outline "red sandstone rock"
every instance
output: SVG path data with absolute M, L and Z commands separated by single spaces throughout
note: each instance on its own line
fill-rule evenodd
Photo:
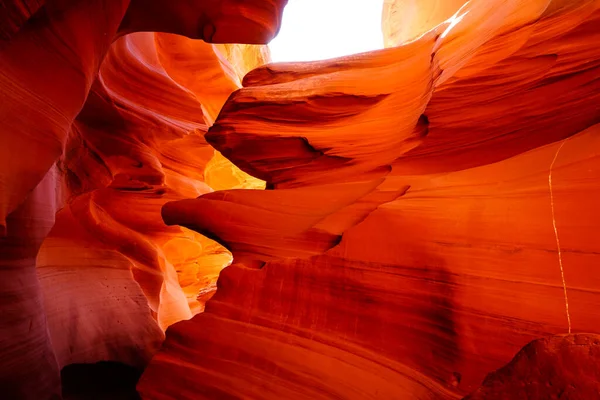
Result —
M 51 0 L 45 1 L 5 1 L 0 3 L 0 121 L 0 219 L 2 279 L 1 332 L 0 393 L 8 398 L 40 400 L 60 395 L 58 370 L 66 364 L 110 360 L 143 367 L 162 340 L 165 326 L 200 312 L 213 293 L 219 270 L 231 261 L 230 252 L 199 234 L 182 228 L 165 226 L 159 215 L 163 203 L 213 191 L 206 183 L 203 168 L 210 164 L 210 178 L 223 177 L 224 188 L 262 186 L 259 181 L 240 171 L 205 142 L 203 135 L 227 95 L 239 86 L 238 72 L 228 62 L 237 58 L 254 67 L 262 51 L 247 45 L 222 47 L 201 43 L 202 52 L 192 51 L 191 39 L 180 37 L 178 42 L 188 44 L 186 57 L 192 62 L 209 59 L 205 80 L 218 77 L 219 92 L 187 89 L 178 84 L 172 52 L 161 51 L 161 34 L 133 32 L 139 29 L 172 32 L 219 42 L 265 43 L 276 33 L 284 1 L 242 1 L 233 6 L 229 1 L 187 2 L 74 1 Z M 57 202 L 52 193 L 61 188 L 63 179 L 68 187 Z M 52 165 L 60 159 L 58 172 Z
M 600 399 L 600 372 L 598 368 L 600 357 L 600 338 L 594 334 L 574 334 L 557 336 L 536 340 L 526 345 L 515 357 L 512 361 L 502 368 L 488 375 L 483 383 L 482 387 L 464 400 L 560 399 L 583 400 Z
M 600 249 L 595 237 L 600 218 L 596 203 L 600 175 L 599 40 L 600 4 L 597 0 L 421 1 L 386 1 L 383 23 L 388 49 L 324 62 L 261 65 L 269 58 L 265 48 L 194 41 L 264 43 L 277 32 L 283 1 L 80 1 L 0 1 L 0 118 L 4 123 L 0 137 L 0 258 L 1 330 L 0 393 L 10 398 L 47 399 L 60 393 L 58 371 L 67 364 L 112 360 L 143 368 L 167 336 L 137 387 L 145 399 L 283 398 L 287 399 L 378 398 L 453 399 L 475 391 L 486 373 L 506 363 L 524 343 L 549 334 L 600 330 L 597 262 Z M 486 398 L 538 388 L 528 396 L 559 395 L 545 386 L 515 387 L 515 379 L 554 383 L 572 397 L 596 393 L 597 377 L 567 375 L 564 369 L 588 364 L 568 341 L 585 340 L 577 335 L 534 344 L 472 395 Z M 523 377 L 523 355 L 537 346 L 552 350 L 536 362 L 540 376 Z M 582 378 L 589 392 L 574 392 L 568 385 Z
M 174 322 L 189 318 L 204 308 L 204 303 L 214 293 L 216 280 L 221 269 L 231 262 L 231 255 L 226 249 L 200 235 L 183 228 L 165 226 L 160 217 L 161 206 L 167 201 L 200 195 L 213 190 L 205 184 L 203 169 L 215 155 L 214 149 L 205 142 L 202 135 L 206 130 L 204 107 L 220 99 L 209 90 L 192 92 L 180 86 L 167 71 L 173 71 L 173 52 L 160 54 L 162 37 L 151 33 L 135 33 L 119 39 L 112 45 L 86 104 L 74 123 L 60 164 L 70 190 L 68 205 L 57 214 L 57 221 L 38 254 L 38 272 L 44 293 L 49 330 L 60 367 L 74 363 L 92 363 L 102 360 L 118 361 L 143 368 L 162 341 L 164 329 Z M 203 71 L 214 76 L 226 73 L 217 57 L 218 50 L 207 44 L 198 45 L 187 38 L 179 38 L 191 63 L 206 59 L 215 60 Z M 230 87 L 224 84 L 220 90 L 233 90 L 235 80 Z
M 244 77 L 244 88 L 231 96 L 205 138 L 245 171 L 267 181 L 268 192 L 224 191 L 163 206 L 165 222 L 182 224 L 221 241 L 233 251 L 234 263 L 220 274 L 217 292 L 202 314 L 169 328 L 163 349 L 154 358 L 137 387 L 145 398 L 160 399 L 177 394 L 178 398 L 409 398 L 422 399 L 459 398 L 476 389 L 486 373 L 508 362 L 521 346 L 537 337 L 565 332 L 568 328 L 559 253 L 562 259 L 573 331 L 597 332 L 600 321 L 593 310 L 598 308 L 596 262 L 600 249 L 594 238 L 600 215 L 594 205 L 598 195 L 600 111 L 597 105 L 600 51 L 596 45 L 600 12 L 600 2 L 470 2 L 452 19 L 424 33 L 430 26 L 414 27 L 415 41 L 380 51 L 313 63 L 264 65 Z M 354 202 L 319 214 L 359 182 L 375 182 Z
M 9 399 L 41 399 L 58 398 L 60 391 L 59 369 L 47 328 L 47 320 L 39 281 L 36 272 L 36 255 L 41 244 L 53 225 L 55 212 L 62 206 L 64 200 L 58 171 L 54 166 L 20 207 L 7 218 L 7 233 L 0 241 L 0 389 L 3 397 Z
M 4 1 L 0 21 L 8 21 L 2 26 L 9 39 L 0 44 L 0 68 L 3 72 L 0 81 L 2 107 L 0 117 L 4 124 L 4 144 L 0 149 L 0 227 L 4 227 L 4 218 L 16 208 L 41 179 L 52 164 L 59 156 L 71 125 L 82 107 L 110 44 L 120 35 L 141 30 L 173 32 L 214 42 L 228 42 L 265 43 L 276 34 L 284 0 L 260 1 L 245 0 L 232 7 L 232 0 L 223 0 L 207 2 L 186 1 L 174 3 L 167 1 L 142 2 L 125 0 L 113 1 L 99 0 L 75 2 L 57 0 L 40 3 L 16 1 Z

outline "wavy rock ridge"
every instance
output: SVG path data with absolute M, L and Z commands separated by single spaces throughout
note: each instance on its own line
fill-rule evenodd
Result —
M 599 333 L 600 276 L 594 267 L 600 251 L 595 235 L 600 219 L 596 204 L 600 174 L 600 48 L 600 0 L 529 0 L 488 1 L 386 0 L 382 24 L 387 49 L 319 62 L 263 65 L 269 58 L 265 43 L 276 34 L 285 1 L 227 0 L 204 1 L 0 0 L 0 117 L 2 121 L 0 156 L 0 314 L 0 390 L 8 399 L 60 399 L 60 370 L 67 365 L 111 360 L 146 369 L 137 388 L 146 399 L 254 398 L 319 399 L 415 398 L 422 399 L 550 397 L 591 398 L 597 394 L 597 337 L 579 332 Z
M 593 311 L 600 301 L 594 265 L 599 249 L 593 234 L 600 220 L 595 204 L 600 167 L 598 155 L 600 53 L 597 46 L 600 3 L 596 1 L 559 2 L 547 1 L 457 2 L 436 8 L 434 2 L 419 2 L 420 18 L 404 25 L 402 18 L 416 18 L 389 10 L 404 9 L 412 2 L 391 3 L 384 18 L 389 49 L 326 61 L 261 66 L 244 77 L 243 88 L 232 95 L 205 137 L 208 142 L 248 173 L 267 181 L 268 191 L 223 191 L 164 205 L 163 214 L 166 223 L 185 226 L 218 240 L 233 252 L 234 263 L 221 273 L 217 291 L 204 313 L 170 328 L 164 345 L 143 376 L 137 389 L 148 398 L 167 398 L 175 392 L 179 398 L 408 398 L 423 399 L 458 398 L 477 389 L 486 373 L 508 362 L 521 346 L 538 337 L 568 331 L 597 332 L 600 322 Z M 564 291 L 568 292 L 570 327 L 567 322 Z M 564 269 L 565 289 L 559 263 L 559 252 Z
M 200 234 L 178 227 L 166 227 L 159 214 L 163 203 L 211 192 L 213 188 L 264 187 L 264 183 L 240 171 L 205 142 L 203 136 L 229 94 L 240 86 L 240 75 L 266 61 L 269 53 L 262 46 L 209 44 L 195 38 L 213 42 L 265 43 L 276 34 L 284 2 L 228 2 L 164 2 L 51 1 L 41 2 L 10 1 L 0 4 L 3 40 L 0 45 L 2 145 L 0 149 L 0 195 L 2 300 L 0 387 L 4 397 L 18 399 L 46 399 L 60 396 L 59 369 L 71 363 L 91 363 L 108 360 L 144 367 L 164 338 L 164 328 L 203 310 L 205 301 L 213 295 L 219 271 L 231 262 L 230 252 Z

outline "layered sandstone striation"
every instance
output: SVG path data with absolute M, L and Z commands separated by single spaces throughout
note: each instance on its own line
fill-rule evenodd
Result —
M 60 370 L 69 365 L 112 361 L 146 369 L 137 389 L 147 399 L 283 398 L 288 399 L 458 399 L 470 393 L 471 398 L 594 398 L 598 393 L 596 334 L 600 331 L 598 254 L 600 151 L 600 0 L 517 0 L 497 1 L 385 0 L 382 24 L 386 49 L 319 62 L 270 64 L 266 43 L 277 33 L 284 0 L 138 1 L 0 0 L 0 234 L 0 392 L 9 399 L 60 399 Z
M 232 94 L 205 138 L 243 170 L 267 182 L 268 191 L 220 191 L 189 200 L 167 203 L 162 214 L 168 224 L 185 226 L 217 240 L 233 252 L 234 262 L 221 273 L 217 292 L 201 315 L 170 327 L 164 345 L 142 377 L 138 390 L 147 398 L 262 398 L 411 398 L 420 399 L 459 398 L 478 389 L 486 373 L 505 365 L 523 345 L 538 337 L 568 332 L 597 332 L 599 328 L 596 262 L 600 249 L 594 233 L 600 221 L 600 214 L 594 205 L 599 194 L 600 97 L 599 1 L 422 2 L 425 10 L 417 8 L 421 3 L 400 1 L 387 7 L 410 7 L 422 14 L 386 14 L 389 49 L 313 63 L 265 65 L 245 75 L 242 89 Z
M 240 86 L 240 74 L 266 61 L 269 51 L 251 44 L 266 43 L 276 34 L 284 1 L 205 2 L 65 1 L 5 1 L 0 4 L 2 35 L 0 46 L 0 117 L 2 124 L 0 155 L 0 262 L 2 275 L 0 392 L 8 399 L 43 399 L 60 397 L 59 370 L 67 364 L 115 361 L 142 368 L 161 344 L 167 326 L 202 311 L 205 303 L 214 293 L 218 272 L 232 261 L 230 252 L 210 239 L 184 228 L 166 226 L 160 216 L 161 206 L 168 201 L 188 198 L 214 191 L 208 182 L 220 182 L 216 188 L 264 187 L 264 183 L 239 170 L 205 141 L 204 134 L 229 94 Z M 212 87 L 198 82 L 213 82 Z M 247 44 L 210 44 L 206 42 Z

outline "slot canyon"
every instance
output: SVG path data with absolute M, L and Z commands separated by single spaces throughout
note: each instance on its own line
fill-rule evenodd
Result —
M 136 399 L 163 400 L 228 399 L 341 399 L 600 400 L 600 393 L 600 187 L 600 0 L 384 0 L 381 16 L 382 48 L 323 60 L 272 62 L 268 43 L 278 35 L 287 0 L 0 0 L 0 400 Z

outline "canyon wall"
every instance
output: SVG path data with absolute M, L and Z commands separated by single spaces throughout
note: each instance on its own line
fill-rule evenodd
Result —
M 219 191 L 190 200 L 167 203 L 162 210 L 166 223 L 185 226 L 217 240 L 231 250 L 235 261 L 220 274 L 217 292 L 201 315 L 170 327 L 163 349 L 155 356 L 138 387 L 143 396 L 151 399 L 184 398 L 346 398 L 410 398 L 420 399 L 459 398 L 479 388 L 486 374 L 509 362 L 520 348 L 535 338 L 570 332 L 598 332 L 600 321 L 594 310 L 599 306 L 597 264 L 600 248 L 594 233 L 600 221 L 596 203 L 599 193 L 600 53 L 597 48 L 600 5 L 599 1 L 555 2 L 547 1 L 457 2 L 454 10 L 440 9 L 412 26 L 402 25 L 402 15 L 389 14 L 388 30 L 401 25 L 407 30 L 399 36 L 390 35 L 388 49 L 331 60 L 297 64 L 273 64 L 257 68 L 244 77 L 243 88 L 230 97 L 205 139 L 243 170 L 266 181 L 268 191 Z
M 60 399 L 60 372 L 66 365 L 114 361 L 145 370 L 137 388 L 143 398 L 426 399 L 548 397 L 565 393 L 575 399 L 597 395 L 597 346 L 600 275 L 595 268 L 600 252 L 597 239 L 600 166 L 600 0 L 489 1 L 385 0 L 382 22 L 386 49 L 318 62 L 270 64 L 266 43 L 277 33 L 285 0 L 146 1 L 0 0 L 0 234 L 0 353 L 0 393 L 14 399 Z
M 161 344 L 168 325 L 199 313 L 214 292 L 219 271 L 231 262 L 231 253 L 212 240 L 184 228 L 166 226 L 160 217 L 161 206 L 168 201 L 193 197 L 213 191 L 211 181 L 217 188 L 264 187 L 264 183 L 242 172 L 207 144 L 203 136 L 229 94 L 240 86 L 240 74 L 266 61 L 269 52 L 262 46 L 250 45 L 268 42 L 277 32 L 284 1 L 228 1 L 196 2 L 78 1 L 49 0 L 45 1 L 5 1 L 0 4 L 2 39 L 0 46 L 0 112 L 2 123 L 0 154 L 0 203 L 2 300 L 0 390 L 5 398 L 34 399 L 60 398 L 59 370 L 67 364 L 119 361 L 142 369 Z M 210 44 L 206 42 L 247 44 Z

